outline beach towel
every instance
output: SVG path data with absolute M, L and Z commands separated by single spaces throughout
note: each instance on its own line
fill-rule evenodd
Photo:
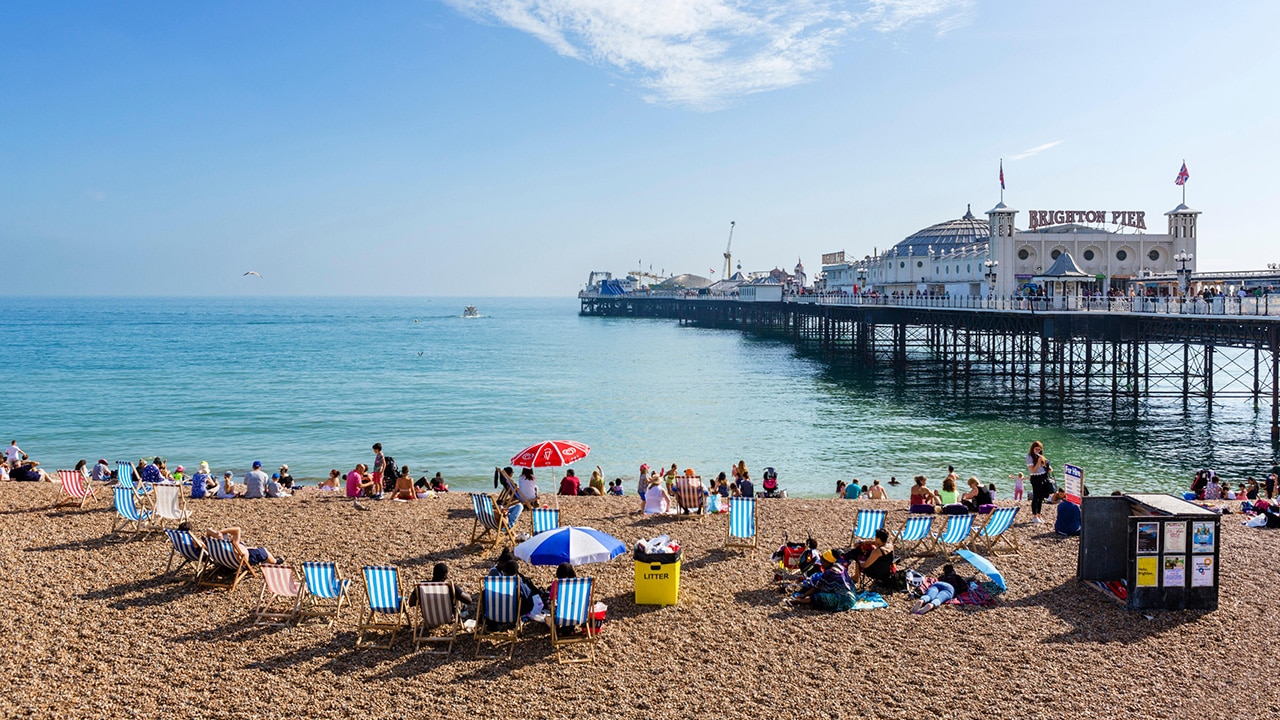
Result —
M 947 604 L 989 606 L 995 604 L 995 599 L 982 584 L 971 582 L 967 591 L 959 593 L 951 600 Z
M 868 610 L 884 608 L 888 606 L 887 602 L 880 594 L 869 591 L 856 594 L 855 601 L 852 609 L 857 610 Z

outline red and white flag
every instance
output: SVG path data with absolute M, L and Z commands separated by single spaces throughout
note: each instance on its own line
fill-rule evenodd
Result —
M 1005 181 L 1002 164 L 1002 158 L 1000 161 L 999 178 L 1001 189 L 1004 190 L 1005 188 Z

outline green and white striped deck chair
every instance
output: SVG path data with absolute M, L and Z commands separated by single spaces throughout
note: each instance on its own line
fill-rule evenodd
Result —
M 934 515 L 930 514 L 913 514 L 908 516 L 903 526 L 896 535 L 895 549 L 902 554 L 906 554 L 919 551 L 922 544 L 927 547 L 931 536 L 931 532 Z
M 508 659 L 514 656 L 514 648 L 521 630 L 519 578 L 515 576 L 485 576 L 482 582 L 482 589 L 477 610 L 477 625 L 474 632 L 475 642 L 475 657 L 481 657 L 481 647 L 484 642 L 495 643 L 494 651 L 509 645 Z M 482 657 L 493 658 L 501 657 L 498 655 L 486 655 Z
M 984 543 L 987 555 L 1001 556 L 1000 550 L 1002 546 L 1007 550 L 1002 554 L 1007 555 L 1021 553 L 1012 525 L 1016 517 L 1019 507 L 1013 507 L 997 508 L 991 512 L 983 526 L 975 530 L 974 541 Z
M 948 515 L 946 524 L 941 532 L 932 537 L 932 551 L 938 554 L 949 554 L 962 547 L 970 544 L 972 537 L 974 514 L 970 513 L 961 515 Z
M 553 508 L 533 508 L 530 513 L 532 528 L 532 534 L 536 535 L 543 532 L 554 530 L 560 527 L 560 510 Z
M 883 510 L 859 509 L 855 525 L 851 533 L 850 545 L 854 545 L 861 541 L 868 541 L 874 539 L 876 531 L 883 528 L 887 512 Z
M 725 549 L 736 548 L 754 548 L 758 546 L 757 523 L 757 508 L 756 497 L 731 497 L 729 503 L 729 509 L 726 533 Z
M 593 578 L 568 578 L 556 580 L 556 598 L 552 600 L 549 612 L 551 641 L 559 664 L 589 663 L 594 661 L 598 634 L 592 622 L 592 612 L 594 605 Z M 564 651 L 576 645 L 585 645 L 586 655 L 575 656 Z M 574 627 L 582 627 L 581 633 L 571 632 Z

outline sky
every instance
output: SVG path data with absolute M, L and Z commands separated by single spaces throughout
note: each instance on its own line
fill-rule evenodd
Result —
M 1202 211 L 1196 264 L 1200 270 L 1261 269 L 1280 258 L 1271 219 L 1280 154 L 1278 3 L 1126 2 L 1027 3 L 984 0 L 427 0 L 378 2 L 17 2 L 0 4 L 0 256 L 8 295 L 312 295 L 571 296 L 594 270 L 684 272 L 720 277 L 731 220 L 734 261 L 746 270 L 820 266 L 820 254 L 841 250 L 856 258 L 888 247 L 920 228 L 996 205 L 1000 160 L 1020 228 L 1031 209 L 1144 210 L 1161 233 L 1166 212 L 1182 200 L 1174 179 L 1184 159 L 1188 167 L 1187 204 Z

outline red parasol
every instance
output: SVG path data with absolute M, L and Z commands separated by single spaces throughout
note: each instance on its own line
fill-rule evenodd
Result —
M 539 467 L 557 467 L 571 464 L 587 456 L 590 451 L 590 447 L 583 443 L 567 440 L 549 440 L 535 444 L 516 454 L 510 461 L 511 466 L 526 468 Z

